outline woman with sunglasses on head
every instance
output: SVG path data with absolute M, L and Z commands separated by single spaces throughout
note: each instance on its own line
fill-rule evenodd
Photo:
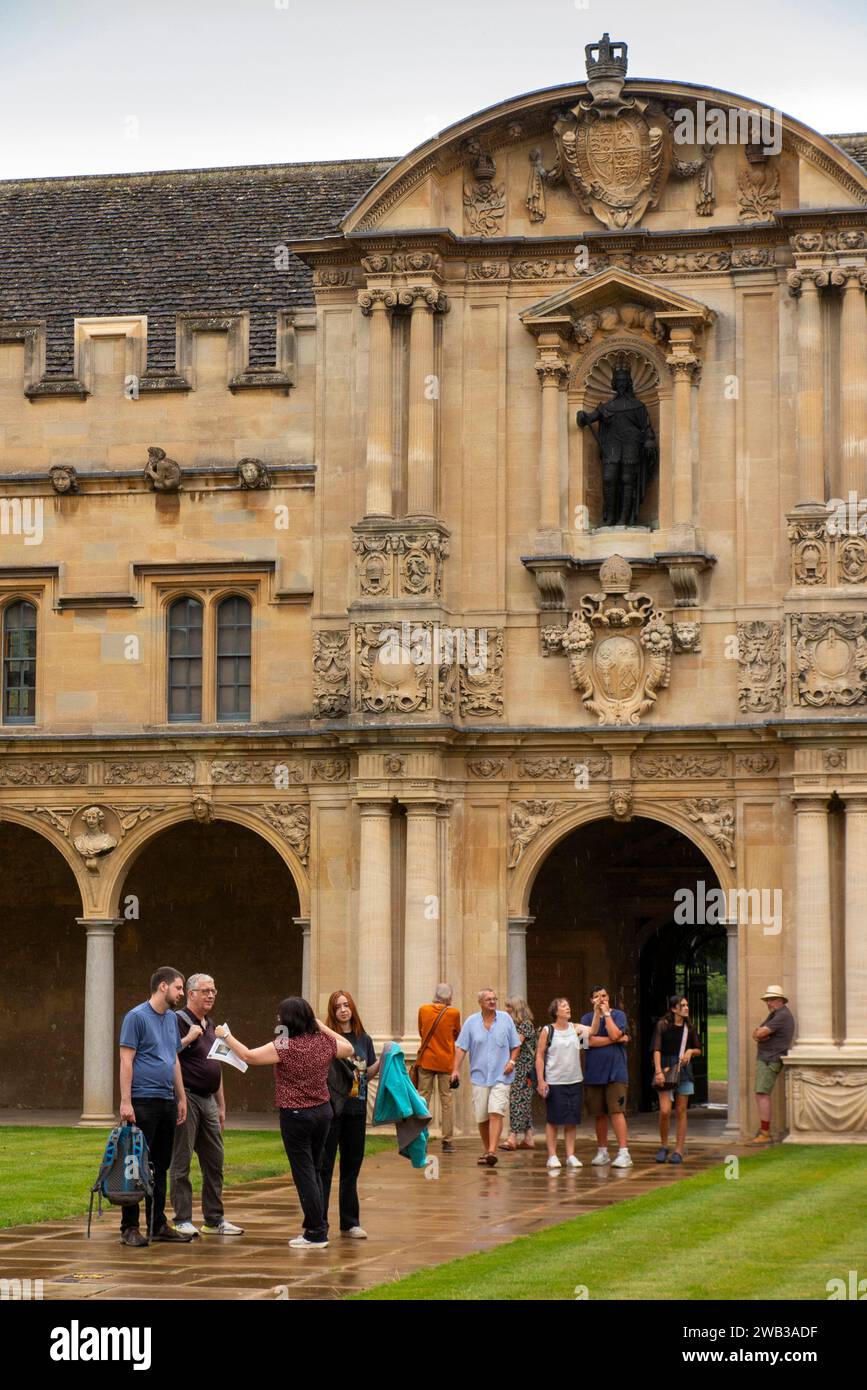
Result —
M 687 1124 L 688 1097 L 694 1093 L 694 1081 L 691 1066 L 692 1059 L 701 1054 L 700 1041 L 689 1021 L 689 1003 L 684 995 L 674 994 L 668 997 L 668 1011 L 657 1021 L 651 1044 L 654 1068 L 653 1083 L 659 1098 L 660 1147 L 656 1155 L 656 1163 L 683 1164 Z M 668 1141 L 673 1096 L 676 1110 L 677 1136 L 675 1150 L 669 1154 Z M 666 1088 L 665 1083 L 676 1077 L 676 1086 Z
M 581 1122 L 583 1088 L 582 1047 L 587 1047 L 591 1026 L 572 1022 L 570 1001 L 563 996 L 550 1001 L 549 1022 L 540 1030 L 536 1054 L 536 1068 L 539 1094 L 546 1100 L 546 1140 L 548 1155 L 546 1166 L 551 1171 L 562 1168 L 556 1153 L 558 1127 L 563 1127 L 567 1169 L 584 1166 L 574 1153 L 577 1127 Z
M 351 1043 L 355 1076 L 351 1092 L 345 1099 L 339 1113 L 333 1116 L 326 1143 L 322 1174 L 324 1200 L 327 1213 L 335 1161 L 339 1149 L 339 1217 L 341 1234 L 356 1239 L 366 1239 L 366 1232 L 360 1224 L 360 1209 L 357 1185 L 365 1151 L 368 1083 L 379 1071 L 380 1063 L 377 1059 L 373 1041 L 365 1031 L 352 996 L 344 989 L 332 993 L 329 999 L 326 1019 L 328 1027 Z

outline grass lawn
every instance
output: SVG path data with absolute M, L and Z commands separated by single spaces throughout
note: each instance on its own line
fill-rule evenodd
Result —
M 690 1299 L 826 1300 L 828 1279 L 867 1270 L 867 1152 L 863 1146 L 782 1146 L 739 1160 L 739 1177 L 727 1181 L 723 1165 L 653 1193 L 621 1202 L 505 1244 L 492 1251 L 465 1257 L 353 1296 L 364 1300 L 575 1300 L 577 1286 L 585 1286 L 590 1300 Z
M 0 1227 L 25 1223 L 68 1218 L 86 1213 L 90 1189 L 96 1177 L 107 1137 L 107 1130 L 35 1126 L 0 1126 Z M 229 1130 L 226 1136 L 226 1156 L 225 1183 L 227 1187 L 271 1176 L 290 1176 L 279 1131 Z M 394 1140 L 381 1136 L 368 1136 L 366 1147 L 367 1155 L 394 1148 Z M 198 1164 L 194 1159 L 191 1172 L 195 1193 L 201 1186 Z
M 708 1018 L 708 1036 L 707 1040 L 708 1056 L 708 1080 L 713 1081 L 727 1081 L 727 1019 L 725 1014 L 711 1014 Z

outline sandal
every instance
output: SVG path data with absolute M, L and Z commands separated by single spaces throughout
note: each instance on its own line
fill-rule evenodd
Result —
M 487 1154 L 482 1154 L 477 1160 L 477 1166 L 487 1166 L 488 1156 Z
M 492 1167 L 496 1166 L 498 1162 L 497 1155 L 491 1151 L 484 1156 L 484 1161 L 487 1166 Z
M 505 1141 L 498 1145 L 499 1150 L 509 1152 L 515 1152 L 518 1146 Z

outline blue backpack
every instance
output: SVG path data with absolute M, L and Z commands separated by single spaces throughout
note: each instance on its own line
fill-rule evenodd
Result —
M 145 1197 L 153 1197 L 153 1174 L 146 1138 L 136 1125 L 126 1123 L 113 1129 L 110 1133 L 97 1177 L 90 1193 L 87 1234 L 90 1235 L 94 1196 L 98 1194 L 98 1213 L 101 1217 L 103 1197 L 111 1204 L 123 1206 L 138 1203 Z

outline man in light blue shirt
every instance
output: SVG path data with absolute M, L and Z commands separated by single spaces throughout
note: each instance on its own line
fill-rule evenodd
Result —
M 509 1104 L 509 1089 L 512 1083 L 516 1059 L 521 1047 L 521 1038 L 510 1015 L 496 1008 L 497 994 L 487 987 L 478 993 L 480 1012 L 469 1016 L 464 1023 L 456 1043 L 452 1082 L 456 1083 L 464 1056 L 469 1055 L 474 1111 L 483 1144 L 483 1152 L 477 1163 L 492 1167 L 497 1164 L 496 1150 Z

